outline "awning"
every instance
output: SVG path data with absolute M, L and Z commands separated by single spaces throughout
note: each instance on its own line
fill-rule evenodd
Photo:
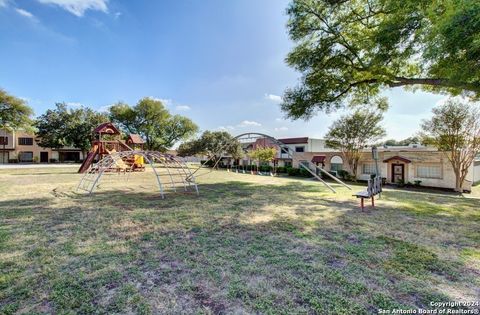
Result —
M 311 161 L 311 162 L 316 163 L 323 163 L 326 157 L 327 156 L 321 155 L 316 155 L 315 157 L 314 155 Z
M 411 163 L 411 160 L 408 159 L 404 157 L 398 156 L 395 156 L 391 157 L 382 161 L 385 163 L 389 163 L 387 162 L 398 160 L 396 161 L 401 161 L 405 163 Z

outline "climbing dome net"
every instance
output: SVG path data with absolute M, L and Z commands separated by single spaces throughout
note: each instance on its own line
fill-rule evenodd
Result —
M 129 164 L 125 161 L 134 160 L 143 157 L 146 165 L 150 165 L 156 178 L 162 200 L 164 198 L 166 191 L 172 191 L 176 192 L 180 189 L 186 192 L 193 192 L 199 195 L 198 187 L 195 181 L 195 178 L 186 163 L 182 160 L 171 155 L 155 151 L 120 151 L 105 156 L 95 164 L 92 164 L 80 181 L 76 191 L 85 191 L 92 194 L 98 186 L 104 173 L 111 172 L 124 172 L 128 175 L 134 171 L 134 163 Z

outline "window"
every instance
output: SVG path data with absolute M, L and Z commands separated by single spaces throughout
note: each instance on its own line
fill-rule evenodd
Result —
M 289 152 L 288 148 L 284 147 L 282 147 L 281 150 L 281 154 L 288 154 L 289 153 L 288 150 Z
M 8 137 L 6 136 L 0 136 L 0 145 L 8 145 Z
M 295 152 L 303 152 L 305 151 L 305 147 L 303 146 L 296 146 L 295 148 Z
M 365 174 L 376 174 L 376 169 L 375 164 L 371 163 L 367 164 L 363 164 L 362 167 L 362 173 Z
M 31 138 L 19 137 L 18 140 L 18 144 L 21 145 L 33 145 L 33 138 Z
M 284 161 L 285 168 L 286 167 L 291 167 L 292 166 L 292 162 L 290 161 Z
M 416 169 L 416 177 L 423 178 L 440 178 L 442 177 L 442 173 L 441 166 L 439 165 L 418 165 Z
M 303 166 L 309 167 L 309 162 L 306 160 L 301 160 L 300 159 L 299 164 L 305 165 Z
M 20 162 L 33 162 L 33 152 L 20 152 L 19 157 Z
M 339 156 L 333 156 L 330 161 L 330 170 L 332 171 L 336 171 L 343 170 L 343 159 Z

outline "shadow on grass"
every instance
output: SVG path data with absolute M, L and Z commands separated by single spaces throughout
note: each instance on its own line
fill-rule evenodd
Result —
M 408 209 L 408 198 L 388 192 L 384 194 L 385 201 L 402 203 L 398 210 L 389 206 L 365 212 L 358 211 L 356 200 L 348 192 L 334 196 L 321 186 L 290 183 L 283 185 L 263 185 L 241 182 L 228 182 L 220 184 L 201 184 L 200 195 L 167 194 L 165 201 L 155 192 L 100 190 L 91 196 L 63 192 L 58 197 L 0 201 L 0 246 L 2 277 L 0 283 L 0 309 L 5 313 L 25 310 L 50 313 L 79 312 L 193 313 L 207 310 L 213 313 L 278 313 L 363 314 L 374 313 L 379 308 L 410 307 L 427 307 L 431 301 L 455 300 L 455 296 L 438 287 L 438 282 L 467 296 L 472 294 L 472 271 L 468 271 L 462 261 L 440 255 L 446 248 L 434 239 L 426 247 L 423 243 L 434 229 L 424 221 L 419 221 Z M 459 235 L 452 231 L 441 231 L 450 242 L 457 244 Z M 459 223 L 468 228 L 475 228 L 474 222 L 467 218 L 460 218 Z M 437 223 L 448 222 L 449 217 L 436 216 Z M 429 200 L 429 207 L 441 206 L 443 199 L 437 204 Z M 397 232 L 403 232 L 409 238 L 399 238 Z M 476 246 L 473 241 L 457 246 Z M 467 201 L 463 207 L 475 207 Z

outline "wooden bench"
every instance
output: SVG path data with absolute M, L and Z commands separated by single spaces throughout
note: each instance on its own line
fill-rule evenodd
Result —
M 361 199 L 361 204 L 360 204 L 362 211 L 364 208 L 364 200 L 366 199 L 370 199 L 371 197 L 372 207 L 374 207 L 375 206 L 374 197 L 382 192 L 382 182 L 380 177 L 376 177 L 372 179 L 368 179 L 367 190 L 359 192 L 353 195 L 354 196 Z

